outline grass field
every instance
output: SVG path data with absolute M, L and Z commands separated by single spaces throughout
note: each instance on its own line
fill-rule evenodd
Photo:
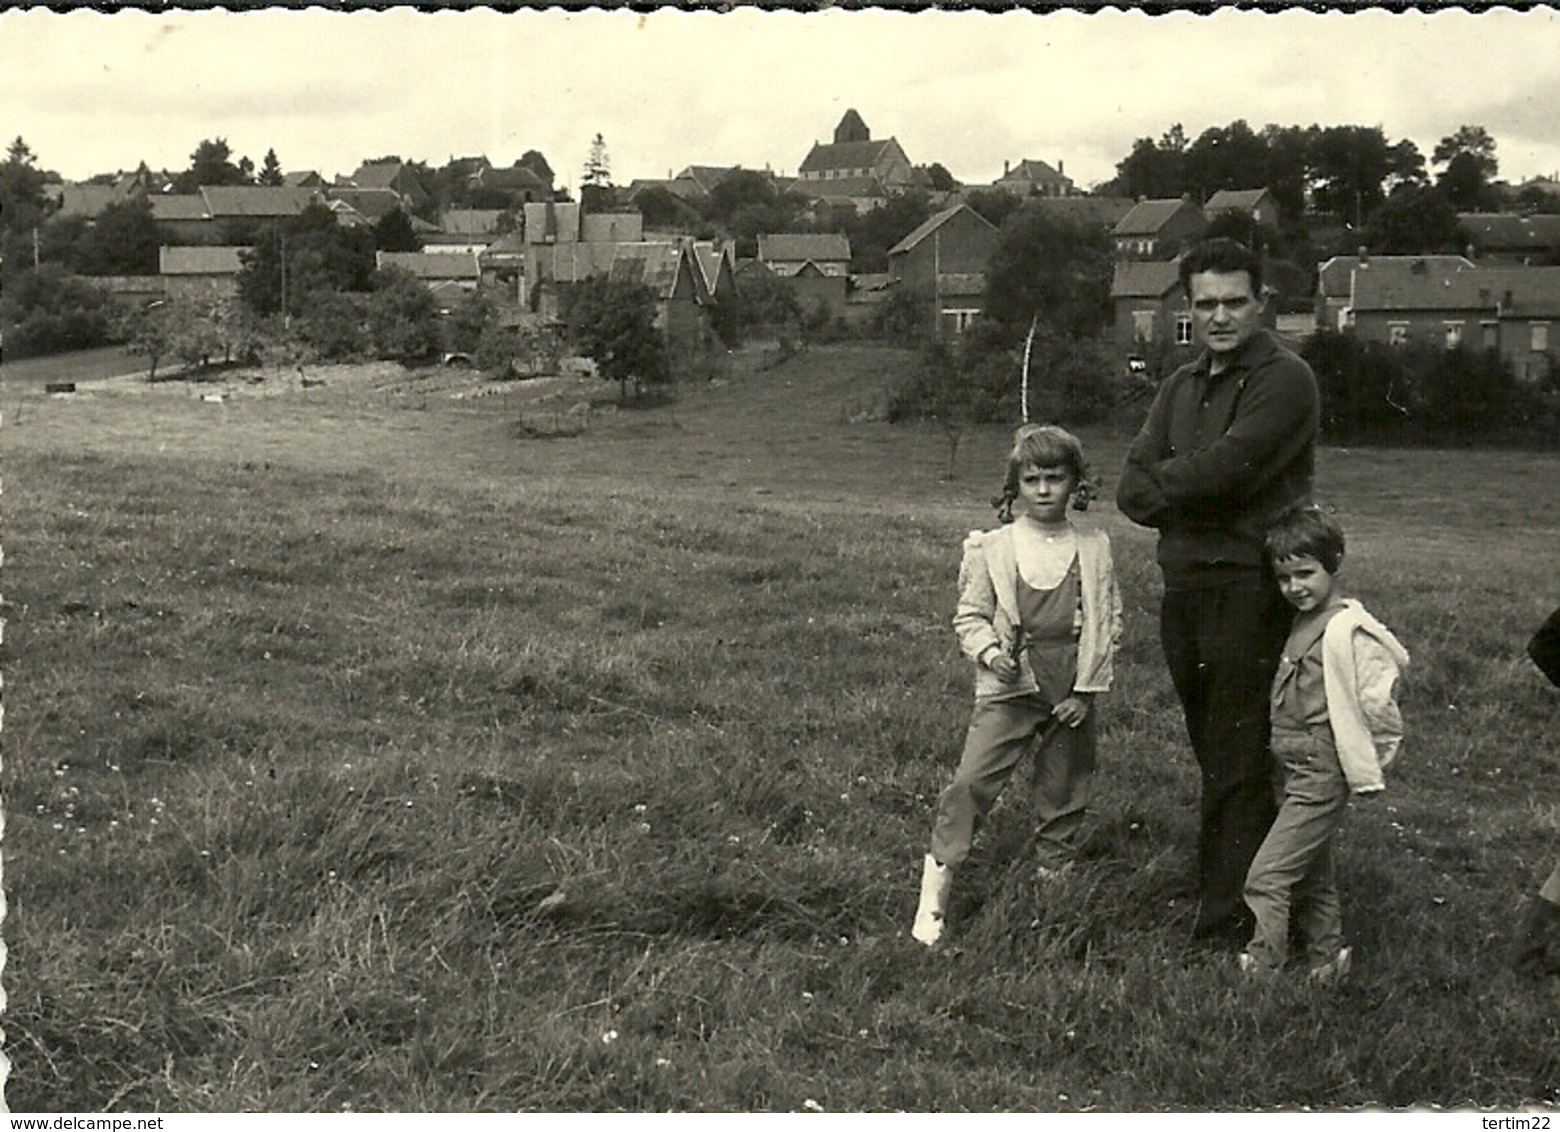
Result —
M 318 387 L 235 380 L 220 403 L 178 384 L 90 381 L 74 399 L 4 386 L 6 1028 L 13 1110 L 1238 1110 L 1423 1105 L 1512 1107 L 1560 1100 L 1560 998 L 1504 967 L 1519 911 L 1560 850 L 1560 700 L 1522 656 L 1525 639 L 1560 596 L 1560 457 L 1517 453 L 1324 451 L 1319 486 L 1350 532 L 1344 583 L 1397 631 L 1415 657 L 1404 700 L 1411 742 L 1383 797 L 1352 808 L 1339 861 L 1355 978 L 1334 994 L 1286 981 L 1255 988 L 1185 943 L 1197 780 L 1158 649 L 1152 539 L 1108 505 L 1126 436 L 1083 430 L 1108 490 L 1082 521 L 1110 530 L 1128 607 L 1117 691 L 1102 702 L 1101 773 L 1084 860 L 1058 888 L 1031 883 L 1022 805 L 999 806 L 957 883 L 947 948 L 929 955 L 907 935 L 934 800 L 958 756 L 971 683 L 949 627 L 960 539 L 987 524 L 1007 430 L 970 434 L 950 482 L 940 435 L 871 419 L 882 388 L 913 354 L 816 349 L 764 373 L 739 358 L 729 380 L 650 411 L 597 411 L 580 437 L 524 440 L 515 426 L 529 397 L 580 398 L 594 389 L 527 384 L 516 394 L 459 398 L 448 376 L 320 371 Z

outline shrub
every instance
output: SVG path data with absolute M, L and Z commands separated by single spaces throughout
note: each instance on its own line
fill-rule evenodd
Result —
M 312 294 L 303 305 L 304 312 L 294 322 L 300 338 L 315 356 L 324 361 L 349 361 L 361 359 L 367 351 L 369 342 L 363 306 L 357 296 L 329 290 L 321 290 Z
M 36 270 L 21 271 L 7 278 L 0 304 L 0 323 L 6 327 L 7 349 L 13 358 L 98 347 L 123 340 L 123 331 L 111 298 L 101 289 L 69 275 L 58 266 L 46 264 Z

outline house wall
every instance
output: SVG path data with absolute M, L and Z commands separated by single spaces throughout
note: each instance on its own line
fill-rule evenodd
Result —
M 1178 286 L 1160 298 L 1143 296 L 1121 297 L 1114 300 L 1113 339 L 1123 353 L 1130 354 L 1175 346 L 1178 318 L 1190 316 L 1189 303 L 1183 291 Z M 1151 323 L 1148 337 L 1141 335 L 1144 320 Z M 1187 342 L 1182 344 L 1190 351 L 1195 347 Z M 1190 334 L 1189 326 L 1183 337 Z
M 1522 381 L 1542 381 L 1556 373 L 1556 359 L 1560 354 L 1560 317 L 1551 318 L 1501 318 L 1496 329 L 1499 351 L 1515 376 Z
M 781 281 L 790 287 L 804 313 L 811 313 L 820 303 L 829 311 L 830 317 L 837 317 L 845 313 L 848 285 L 845 275 L 820 275 L 810 273 L 802 276 L 785 278 Z
M 239 294 L 238 277 L 231 275 L 210 276 L 204 275 L 163 276 L 166 293 L 170 298 L 186 298 L 202 300 L 215 300 L 227 298 L 237 298 Z
M 934 273 L 951 274 L 967 274 L 984 273 L 1001 234 L 976 215 L 960 211 L 912 248 L 890 257 L 889 273 L 907 287 L 930 294 L 934 291 Z
M 1478 348 L 1486 344 L 1481 323 L 1493 317 L 1494 311 L 1464 310 L 1395 310 L 1390 312 L 1374 311 L 1355 311 L 1353 333 L 1359 340 L 1391 344 L 1425 343 L 1447 344 L 1447 323 L 1462 323 L 1462 343 Z M 1398 326 L 1401 326 L 1402 342 L 1397 342 Z

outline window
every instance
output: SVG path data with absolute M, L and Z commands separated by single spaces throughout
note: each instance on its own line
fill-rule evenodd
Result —
M 952 328 L 955 333 L 962 334 L 967 330 L 980 313 L 978 309 L 955 308 L 945 310 L 943 315 L 952 321 Z
M 1394 346 L 1402 346 L 1407 342 L 1409 324 L 1405 322 L 1390 322 L 1388 326 L 1388 344 Z
M 1192 321 L 1190 315 L 1185 313 L 1180 313 L 1176 315 L 1175 328 L 1175 344 L 1183 346 L 1192 344 Z
M 1150 342 L 1154 341 L 1154 312 L 1150 310 L 1138 310 L 1132 312 L 1134 338 L 1139 341 Z
M 1464 323 L 1460 321 L 1449 321 L 1444 323 L 1445 343 L 1446 348 L 1451 349 L 1461 345 Z
M 1498 349 L 1499 341 L 1498 322 L 1484 320 L 1481 324 L 1482 336 L 1482 346 L 1486 349 Z
M 1549 346 L 1549 322 L 1532 322 L 1530 326 L 1530 351 L 1536 353 L 1547 353 Z

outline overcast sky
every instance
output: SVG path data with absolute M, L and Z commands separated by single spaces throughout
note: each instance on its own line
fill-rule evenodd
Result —
M 903 12 L 491 12 L 176 11 L 160 13 L 8 9 L 0 13 L 0 136 L 25 138 L 41 165 L 72 180 L 138 165 L 182 171 L 199 141 L 218 136 L 257 164 L 274 147 L 284 169 L 349 174 L 361 160 L 391 153 L 439 166 L 453 156 L 479 155 L 506 166 L 531 147 L 543 151 L 564 185 L 577 186 L 593 135 L 604 134 L 614 181 L 664 176 L 689 164 L 735 164 L 793 174 L 815 140 L 828 141 L 843 111 L 854 106 L 877 138 L 896 137 L 913 163 L 940 162 L 966 183 L 990 182 L 1010 159 L 1037 158 L 1059 164 L 1083 187 L 1109 178 L 1134 141 L 1181 123 L 1189 137 L 1240 118 L 1252 125 L 1363 124 L 1415 142 L 1428 159 L 1437 141 L 1463 124 L 1484 125 L 1497 140 L 1501 177 L 1513 181 L 1560 172 L 1560 16 L 1554 10 L 1409 13 L 1220 10 L 1214 14 Z

